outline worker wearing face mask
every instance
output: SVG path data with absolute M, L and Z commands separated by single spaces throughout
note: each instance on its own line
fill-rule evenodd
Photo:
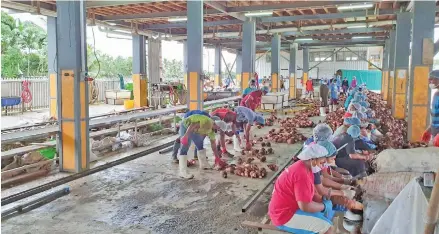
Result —
M 431 114 L 431 123 L 429 127 L 427 128 L 422 137 L 423 142 L 429 142 L 431 138 L 432 140 L 433 138 L 433 145 L 437 147 L 439 147 L 439 70 L 434 70 L 430 73 L 429 82 L 429 86 L 433 93 L 434 91 L 433 98 L 430 114 Z
M 339 136 L 347 132 L 348 128 L 353 125 L 359 126 L 361 123 L 360 119 L 353 117 L 347 117 L 349 118 L 344 118 L 343 123 L 343 125 L 337 128 L 333 135 L 334 138 Z
M 244 88 L 243 94 L 243 98 L 252 92 L 257 90 L 256 80 L 255 79 L 251 79 L 248 84 L 248 86 L 245 90 Z
M 269 206 L 269 215 L 273 224 L 280 230 L 291 233 L 323 233 L 327 234 L 332 233 L 332 219 L 334 215 L 333 206 L 332 202 L 328 199 L 322 200 L 315 199 L 314 172 L 318 172 L 326 161 L 325 157 L 328 153 L 324 147 L 316 144 L 312 144 L 303 150 L 298 156 L 299 160 L 284 170 L 276 180 Z

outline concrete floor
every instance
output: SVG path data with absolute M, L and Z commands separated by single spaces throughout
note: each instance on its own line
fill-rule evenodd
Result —
M 247 213 L 242 213 L 241 208 L 252 195 L 263 186 L 273 174 L 267 167 L 269 173 L 265 179 L 253 179 L 231 175 L 226 179 L 222 178 L 219 172 L 213 170 L 199 171 L 197 167 L 190 168 L 190 172 L 194 174 L 195 178 L 191 180 L 183 180 L 177 176 L 178 166 L 169 162 L 170 154 L 164 155 L 155 153 L 77 180 L 68 184 L 71 188 L 71 193 L 35 210 L 7 220 L 3 220 L 1 226 L 3 233 L 184 233 L 258 233 L 253 229 L 248 229 L 241 226 L 241 222 L 245 220 L 254 221 L 261 221 L 266 214 L 270 195 L 272 191 L 271 186 Z M 267 163 L 275 163 L 280 166 L 287 160 L 300 148 L 301 144 L 288 145 L 284 144 L 272 144 L 276 154 L 267 157 Z M 24 189 L 19 187 L 3 190 L 2 197 Z M 267 127 L 259 130 L 255 129 L 254 134 L 261 136 L 269 131 L 273 127 Z M 303 131 L 309 135 L 310 128 Z M 123 154 L 111 158 L 123 157 Z M 211 162 L 214 158 L 208 157 Z
M 50 115 L 49 113 L 49 109 L 44 109 L 40 110 L 37 110 L 29 112 L 25 112 L 22 114 L 16 114 L 5 116 L 1 116 L 1 129 L 21 126 L 30 125 L 46 121 L 48 120 Z M 124 110 L 124 106 L 122 105 L 95 104 L 97 105 L 89 105 L 89 115 L 92 116 L 110 113 Z

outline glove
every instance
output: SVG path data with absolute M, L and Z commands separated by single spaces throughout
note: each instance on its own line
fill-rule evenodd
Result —
M 219 167 L 221 169 L 225 168 L 227 165 L 227 163 L 221 160 L 219 157 L 215 156 L 215 166 Z
M 349 199 L 353 199 L 353 196 L 354 198 L 356 192 L 353 190 L 342 190 L 343 194 L 343 196 Z
M 333 210 L 336 211 L 342 212 L 346 212 L 347 210 L 347 208 L 345 206 L 341 205 L 335 205 Z
M 429 143 L 430 139 L 431 141 L 432 133 L 431 135 L 430 130 L 429 132 L 428 130 L 424 132 L 421 139 L 422 142 Z
M 439 147 L 439 134 L 438 134 L 434 137 L 433 142 L 433 146 L 438 147 Z
M 327 199 L 324 199 L 323 202 L 325 209 L 324 208 L 323 212 L 325 216 L 326 217 L 330 220 L 332 220 L 333 216 L 334 216 L 335 212 L 333 209 L 333 205 L 331 200 Z
M 180 143 L 184 145 L 188 145 L 188 138 L 189 137 L 185 136 L 180 139 Z

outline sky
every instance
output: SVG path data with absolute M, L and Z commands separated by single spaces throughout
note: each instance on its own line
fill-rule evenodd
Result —
M 93 31 L 95 38 L 95 45 L 96 49 L 101 51 L 114 57 L 120 56 L 125 57 L 130 57 L 132 54 L 132 42 L 128 37 L 117 35 L 107 35 L 107 33 L 100 31 L 97 26 L 89 27 L 88 25 L 87 30 L 87 44 L 93 44 Z M 162 41 L 162 58 L 170 60 L 175 59 L 179 61 L 183 61 L 183 44 L 175 41 Z M 30 13 L 13 13 L 9 12 L 14 18 L 23 21 L 30 21 L 41 27 L 45 30 L 47 30 L 47 22 L 45 16 L 29 14 Z M 207 49 L 205 48 L 203 52 L 203 70 L 207 70 L 213 73 L 214 63 L 214 49 Z M 227 63 L 232 64 L 234 62 L 236 55 L 223 50 L 223 56 Z M 8 12 L 5 8 L 1 10 Z M 223 69 L 225 71 L 224 66 Z

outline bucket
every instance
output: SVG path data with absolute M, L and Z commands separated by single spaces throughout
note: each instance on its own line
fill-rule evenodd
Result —
M 134 100 L 124 100 L 124 106 L 125 110 L 129 110 L 134 108 Z

